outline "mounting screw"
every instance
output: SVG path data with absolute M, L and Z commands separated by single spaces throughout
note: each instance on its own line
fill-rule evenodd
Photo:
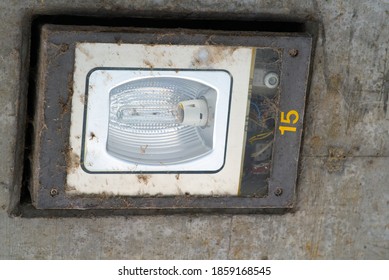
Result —
M 296 49 L 290 49 L 289 51 L 289 55 L 293 57 L 296 57 L 298 54 L 298 50 Z
M 274 192 L 275 195 L 277 196 L 281 196 L 283 192 L 283 189 L 281 188 L 276 188 Z
M 59 194 L 58 190 L 56 188 L 52 188 L 50 191 L 50 195 L 53 197 Z

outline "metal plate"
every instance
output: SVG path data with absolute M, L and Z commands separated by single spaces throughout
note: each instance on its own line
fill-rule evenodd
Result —
M 36 109 L 34 123 L 32 162 L 32 175 L 30 189 L 34 206 L 39 209 L 109 209 L 128 210 L 128 214 L 152 210 L 165 210 L 169 212 L 198 211 L 248 212 L 287 209 L 293 208 L 298 170 L 298 162 L 303 124 L 306 93 L 311 55 L 312 38 L 305 34 L 268 34 L 252 32 L 215 32 L 196 30 L 167 30 L 131 28 L 86 27 L 74 26 L 44 25 L 41 29 L 38 79 L 35 97 Z M 297 133 L 280 135 L 280 129 L 275 129 L 272 159 L 272 171 L 269 179 L 267 194 L 262 197 L 230 196 L 196 196 L 186 195 L 162 197 L 157 196 L 147 197 L 95 195 L 70 195 L 66 180 L 67 171 L 77 162 L 69 148 L 69 135 L 71 107 L 71 101 L 73 93 L 73 80 L 75 47 L 78 42 L 150 44 L 194 45 L 248 46 L 259 48 L 275 48 L 281 53 L 282 61 L 281 66 L 279 106 L 277 120 L 280 120 L 280 112 L 299 111 L 299 120 L 295 125 Z M 279 127 L 280 123 L 276 121 L 275 128 Z

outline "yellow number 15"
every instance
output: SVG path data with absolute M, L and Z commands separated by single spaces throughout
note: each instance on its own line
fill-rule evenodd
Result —
M 295 124 L 298 122 L 299 118 L 299 114 L 296 110 L 292 110 L 288 112 L 287 113 L 285 117 L 285 112 L 281 112 L 280 117 L 280 122 L 283 123 L 291 125 L 289 126 L 279 126 L 279 129 L 281 133 L 281 135 L 284 135 L 285 131 L 292 132 L 296 132 L 296 127 L 292 125 Z

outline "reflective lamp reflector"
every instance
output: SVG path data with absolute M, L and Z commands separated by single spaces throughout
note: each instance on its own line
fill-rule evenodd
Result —
M 199 82 L 183 78 L 165 77 L 151 77 L 128 82 L 112 89 L 110 93 L 110 110 L 108 131 L 107 148 L 108 153 L 115 157 L 128 161 L 135 161 L 141 164 L 168 164 L 185 162 L 202 156 L 213 150 L 213 131 L 210 120 L 208 125 L 208 116 L 214 114 L 216 90 Z M 143 150 L 139 148 L 139 142 L 144 146 Z
M 190 71 L 115 69 L 94 69 L 89 77 L 86 110 L 86 120 L 84 132 L 84 168 L 91 172 L 126 172 L 169 171 L 191 172 L 202 171 L 217 172 L 224 164 L 231 85 L 231 76 L 225 71 L 220 70 L 210 71 Z

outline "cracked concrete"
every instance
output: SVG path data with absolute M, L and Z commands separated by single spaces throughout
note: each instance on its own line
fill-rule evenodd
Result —
M 235 1 L 178 1 L 172 0 L 140 1 L 105 1 L 91 0 L 75 1 L 71 6 L 62 0 L 46 1 L 1 1 L 0 8 L 2 18 L 0 48 L 0 159 L 0 258 L 5 259 L 76 259 L 80 258 L 97 259 L 163 259 L 167 258 L 192 259 L 389 259 L 389 117 L 387 113 L 389 65 L 388 45 L 389 37 L 389 3 L 385 1 L 298 1 L 278 2 L 257 0 Z M 22 123 L 25 95 L 26 56 L 28 48 L 28 22 L 33 14 L 59 14 L 140 15 L 167 14 L 182 17 L 191 17 L 201 14 L 209 17 L 264 18 L 276 17 L 280 19 L 294 18 L 319 20 L 320 25 L 313 67 L 311 87 L 308 97 L 306 120 L 302 152 L 296 212 L 283 215 L 206 215 L 138 216 L 103 218 L 67 218 L 51 219 L 41 218 L 29 219 L 7 216 L 7 208 L 17 202 L 13 194 L 20 184 L 20 145 L 22 140 L 16 129 Z M 346 151 L 341 170 L 331 173 L 326 169 L 328 150 L 333 147 Z

